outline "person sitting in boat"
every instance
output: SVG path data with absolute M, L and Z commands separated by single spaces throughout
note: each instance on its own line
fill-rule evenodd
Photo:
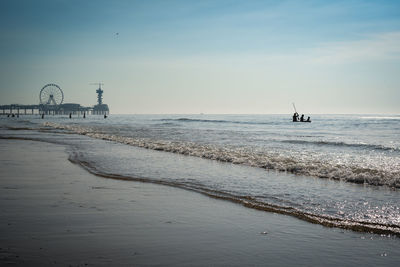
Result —
M 293 116 L 293 122 L 297 122 L 298 120 L 298 116 L 299 116 L 297 112 L 295 112 Z
M 307 122 L 311 122 L 310 117 L 309 115 L 306 121 Z
M 303 122 L 304 122 L 304 114 L 302 114 L 300 118 L 300 121 Z

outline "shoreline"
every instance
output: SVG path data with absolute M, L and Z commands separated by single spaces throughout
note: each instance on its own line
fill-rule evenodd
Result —
M 208 197 L 220 200 L 227 201 L 252 209 L 265 212 L 272 212 L 293 217 L 311 223 L 318 224 L 323 226 L 348 230 L 364 233 L 372 233 L 380 235 L 395 236 L 400 237 L 397 225 L 391 225 L 376 223 L 372 223 L 360 221 L 353 221 L 336 217 L 324 216 L 317 216 L 313 213 L 301 212 L 294 208 L 270 204 L 258 201 L 251 197 L 243 197 L 236 195 L 232 195 L 226 192 L 217 192 L 204 187 L 188 186 L 184 183 L 167 180 L 149 178 L 153 176 L 147 176 L 137 177 L 129 174 L 125 175 L 110 173 L 100 170 L 89 162 L 78 158 L 75 153 L 69 153 L 68 160 L 72 163 L 77 165 L 95 176 L 108 179 L 127 181 L 149 183 L 165 186 L 171 186 L 178 189 L 183 189 L 192 192 L 199 193 Z M 7 137 L 0 137 L 0 139 L 9 140 L 19 140 L 32 141 L 65 146 L 70 147 L 66 143 L 61 142 L 57 139 L 50 139 L 32 138 L 16 136 L 11 136 Z M 141 160 L 143 151 L 154 153 L 169 153 L 164 151 L 158 151 L 156 152 L 151 149 L 138 147 L 137 149 L 144 149 L 135 160 Z M 114 143 L 114 141 L 104 140 L 93 138 L 97 140 Z M 351 183 L 348 185 L 357 186 L 362 186 Z M 373 188 L 375 187 L 371 185 L 363 185 Z M 122 145 L 118 141 L 114 144 Z M 174 152 L 170 157 L 177 155 Z M 387 189 L 397 190 L 389 187 Z M 292 190 L 296 190 L 295 186 Z M 186 158 L 187 155 L 182 156 Z M 91 139 L 92 137 L 86 137 Z
M 207 197 L 201 194 L 164 185 L 100 178 L 69 161 L 65 146 L 52 144 L 48 146 L 36 141 L 8 140 L 0 139 L 1 160 L 0 212 L 3 222 L 0 227 L 0 263 L 22 265 L 111 265 L 244 265 L 318 265 L 333 266 L 339 263 L 347 265 L 362 264 L 366 266 L 382 265 L 393 266 L 400 258 L 400 238 L 389 237 L 325 227 L 305 222 L 289 216 L 250 209 L 234 203 Z

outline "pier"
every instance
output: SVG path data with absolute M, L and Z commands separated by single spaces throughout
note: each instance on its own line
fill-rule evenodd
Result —
M 102 83 L 98 83 L 99 87 L 96 91 L 98 100 L 96 105 L 90 107 L 86 107 L 76 103 L 62 103 L 64 98 L 64 93 L 58 85 L 54 84 L 47 84 L 41 89 L 39 97 L 41 103 L 28 105 L 22 104 L 18 104 L 0 105 L 0 115 L 9 115 L 13 114 L 18 115 L 69 115 L 69 114 L 76 115 L 109 115 L 109 109 L 108 105 L 102 102 L 102 96 L 104 91 L 101 88 Z

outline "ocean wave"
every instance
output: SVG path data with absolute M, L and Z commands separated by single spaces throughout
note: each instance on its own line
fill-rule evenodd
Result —
M 364 167 L 364 163 L 360 164 L 341 164 L 315 159 L 311 161 L 307 159 L 304 160 L 294 156 L 286 156 L 271 152 L 256 152 L 240 148 L 231 148 L 208 144 L 208 145 L 189 142 L 168 141 L 162 140 L 155 140 L 147 138 L 137 138 L 106 134 L 98 132 L 93 128 L 73 125 L 64 125 L 48 122 L 44 124 L 47 127 L 71 131 L 75 133 L 85 135 L 94 138 L 101 139 L 153 150 L 169 152 L 224 162 L 243 165 L 271 170 L 294 173 L 294 174 L 341 180 L 353 183 L 375 185 L 384 185 L 396 188 L 400 188 L 400 170 L 395 168 L 389 169 L 383 169 L 368 167 Z
M 166 121 L 165 122 L 154 124 L 154 126 L 174 126 L 179 127 L 180 125 L 179 123 Z
M 201 181 L 187 181 L 180 179 L 166 179 L 162 177 L 158 178 L 140 177 L 127 173 L 119 172 L 118 168 L 114 169 L 104 168 L 102 164 L 79 147 L 72 146 L 67 151 L 71 162 L 78 164 L 90 172 L 98 176 L 106 178 L 129 181 L 137 181 L 172 186 L 200 193 L 215 198 L 229 201 L 240 204 L 246 207 L 263 211 L 279 213 L 295 217 L 302 220 L 330 227 L 334 227 L 356 231 L 380 234 L 400 236 L 400 226 L 397 219 L 393 220 L 372 220 L 366 216 L 370 212 L 361 214 L 362 216 L 341 216 L 340 213 L 332 214 L 320 213 L 320 209 L 310 210 L 305 207 L 296 205 L 290 201 L 286 201 L 279 203 L 256 193 L 252 195 L 251 192 L 230 190 L 229 188 L 217 188 L 206 184 Z M 0 139 L 32 140 L 53 143 L 65 144 L 62 138 L 42 138 L 38 136 L 34 137 L 28 135 L 24 137 L 12 136 L 0 136 Z M 80 130 L 80 133 L 91 137 L 93 133 L 89 133 L 86 128 L 74 126 L 70 127 L 51 125 L 47 123 L 46 125 L 50 131 L 52 127 L 59 127 L 59 130 L 67 130 L 73 133 L 72 129 Z M 128 141 L 128 139 L 122 139 L 101 134 L 94 138 L 99 138 L 115 142 Z M 379 218 L 382 214 L 376 213 L 374 218 Z
M 365 117 L 360 117 L 361 119 L 372 120 L 400 120 L 400 116 L 363 116 Z
M 214 123 L 235 124 L 240 124 L 259 125 L 267 125 L 274 124 L 271 122 L 253 122 L 247 121 L 221 120 L 202 119 L 181 118 L 180 118 L 176 119 L 161 119 L 161 121 L 166 121 L 185 122 L 195 122 Z
M 196 183 L 177 181 L 163 180 L 141 177 L 129 176 L 106 172 L 98 169 L 96 165 L 87 160 L 86 161 L 78 151 L 72 151 L 69 158 L 70 161 L 83 167 L 95 175 L 106 178 L 129 181 L 135 181 L 153 183 L 177 187 L 180 188 L 201 193 L 210 197 L 229 201 L 240 204 L 248 208 L 288 215 L 310 222 L 319 224 L 330 227 L 334 227 L 362 232 L 369 232 L 379 234 L 383 234 L 400 236 L 400 225 L 380 223 L 362 220 L 357 220 L 325 215 L 309 212 L 290 206 L 285 206 L 269 203 L 265 201 L 261 201 L 256 197 L 248 195 L 238 195 L 228 192 L 212 189 L 200 183 Z
M 360 143 L 348 143 L 344 142 L 326 141 L 317 141 L 297 140 L 282 140 L 281 142 L 285 143 L 298 144 L 311 144 L 315 145 L 334 146 L 341 147 L 358 148 L 371 149 L 375 150 L 392 151 L 400 151 L 400 148 L 383 146 L 384 145 L 379 145 Z
M 29 127 L 19 127 L 11 126 L 7 126 L 3 128 L 5 129 L 17 131 L 22 130 L 34 130 L 37 128 Z

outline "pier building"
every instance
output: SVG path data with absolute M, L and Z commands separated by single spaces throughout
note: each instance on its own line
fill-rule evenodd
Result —
M 9 114 L 26 115 L 44 114 L 47 115 L 67 115 L 71 114 L 76 115 L 81 115 L 85 114 L 90 115 L 109 115 L 109 109 L 108 105 L 102 102 L 103 95 L 103 91 L 101 87 L 102 83 L 99 83 L 99 87 L 96 91 L 97 95 L 97 105 L 86 107 L 76 103 L 63 103 L 64 98 L 64 94 L 62 90 L 58 85 L 52 83 L 46 85 L 40 90 L 39 97 L 39 104 L 34 104 L 30 105 L 20 104 L 0 105 L 0 114 L 5 115 Z

